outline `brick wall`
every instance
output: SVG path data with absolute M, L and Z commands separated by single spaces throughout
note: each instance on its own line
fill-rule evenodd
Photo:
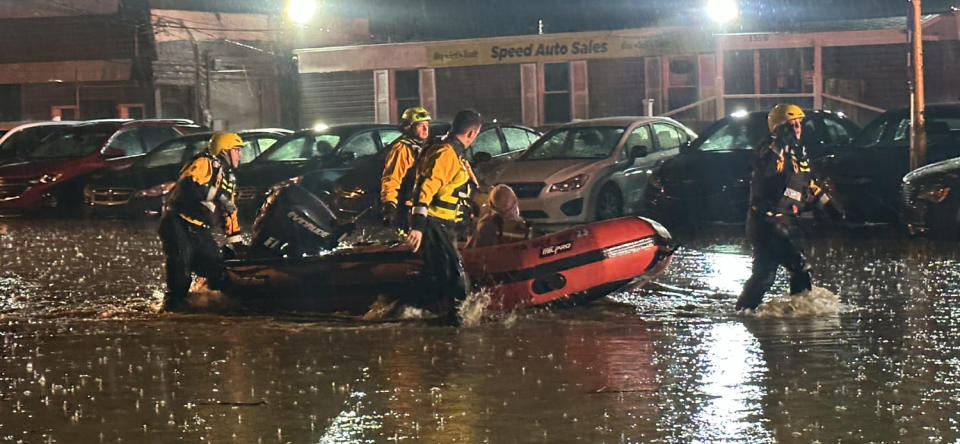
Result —
M 642 58 L 625 58 L 621 59 L 593 59 L 588 61 L 589 99 L 589 118 L 612 116 L 633 115 L 643 115 L 644 81 L 644 64 Z
M 925 97 L 927 103 L 950 102 L 960 101 L 960 83 L 958 79 L 960 75 L 960 41 L 943 41 L 941 42 L 928 42 L 924 44 L 924 63 Z
M 519 65 L 486 65 L 436 69 L 435 76 L 437 99 L 437 117 L 442 120 L 450 120 L 458 110 L 468 108 L 475 109 L 483 115 L 485 120 L 499 119 L 499 121 L 517 123 L 522 122 L 520 69 Z
M 852 100 L 856 100 L 869 105 L 887 109 L 907 106 L 909 99 L 907 86 L 906 45 L 876 45 L 872 46 L 826 47 L 822 49 L 823 79 L 829 84 L 832 78 L 841 81 L 862 81 L 862 97 L 844 97 Z

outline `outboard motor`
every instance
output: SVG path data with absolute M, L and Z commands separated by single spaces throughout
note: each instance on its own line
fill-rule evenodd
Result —
M 254 221 L 254 237 L 249 252 L 250 258 L 315 255 L 321 251 L 335 248 L 343 237 L 354 229 L 354 223 L 340 224 L 325 202 L 296 183 L 272 189 Z

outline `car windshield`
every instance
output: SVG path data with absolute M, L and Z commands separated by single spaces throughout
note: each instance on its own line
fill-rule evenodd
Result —
M 340 136 L 333 134 L 322 134 L 310 133 L 301 135 L 276 144 L 256 159 L 257 162 L 303 161 L 318 157 L 331 153 L 338 144 L 340 140 Z
M 43 139 L 58 130 L 63 129 L 63 125 L 42 125 L 25 128 L 12 134 L 0 145 L 0 157 L 7 158 L 19 155 L 25 155 L 42 143 Z
M 898 119 L 884 116 L 873 120 L 858 134 L 853 143 L 855 146 L 864 147 L 869 147 L 874 146 L 880 143 L 888 126 L 890 121 L 898 121 Z
M 560 128 L 552 131 L 535 142 L 524 154 L 519 160 L 568 159 L 596 159 L 608 157 L 616 146 L 624 132 L 624 127 L 605 126 L 603 127 L 574 127 Z
M 45 140 L 35 149 L 25 156 L 33 159 L 48 158 L 69 158 L 82 157 L 96 152 L 115 131 L 115 127 L 92 126 L 72 128 L 53 134 Z
M 879 117 L 870 122 L 856 137 L 854 144 L 859 147 L 871 147 L 881 145 L 901 146 L 909 142 L 910 126 L 910 116 L 901 113 L 893 115 Z M 926 119 L 924 125 L 928 138 L 951 137 L 956 137 L 960 131 L 960 114 L 955 110 L 945 109 L 929 110 L 925 113 Z
M 750 150 L 762 138 L 767 134 L 767 125 L 765 116 L 761 113 L 755 113 L 743 118 L 727 118 L 718 125 L 711 128 L 704 132 L 698 140 L 694 142 L 693 148 L 702 151 Z
M 164 144 L 148 153 L 137 165 L 138 167 L 151 168 L 182 163 L 187 157 L 191 157 L 199 153 L 206 148 L 208 137 L 199 138 L 191 137 L 190 138 L 178 139 Z M 187 149 L 191 150 L 189 154 L 184 154 Z

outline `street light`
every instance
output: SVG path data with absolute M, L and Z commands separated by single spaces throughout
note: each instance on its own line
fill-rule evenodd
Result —
M 312 17 L 316 10 L 316 4 L 314 0 L 289 0 L 287 11 L 288 16 L 291 20 L 300 24 L 306 24 Z
M 715 23 L 722 25 L 727 23 L 735 19 L 739 16 L 739 8 L 736 0 L 708 0 L 706 7 L 707 14 Z

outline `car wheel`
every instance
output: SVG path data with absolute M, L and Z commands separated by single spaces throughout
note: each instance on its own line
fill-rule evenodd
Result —
M 606 184 L 600 191 L 597 197 L 596 204 L 596 220 L 604 220 L 619 217 L 623 215 L 623 200 L 619 190 L 614 184 Z

